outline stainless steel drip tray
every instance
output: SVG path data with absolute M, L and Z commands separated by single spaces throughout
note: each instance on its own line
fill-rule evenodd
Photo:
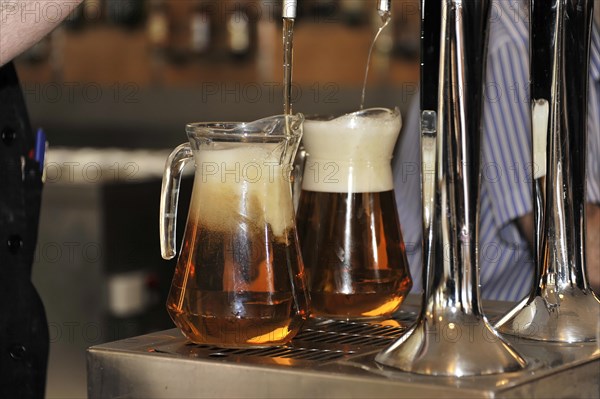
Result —
M 88 391 L 90 398 L 116 397 L 121 398 L 192 398 L 239 397 L 264 398 L 333 397 L 348 398 L 483 397 L 535 397 L 546 398 L 599 397 L 600 351 L 597 344 L 552 344 L 512 339 L 513 344 L 531 363 L 528 369 L 517 373 L 465 378 L 430 377 L 417 375 L 382 367 L 373 361 L 376 353 L 402 335 L 415 318 L 414 312 L 403 312 L 396 319 L 378 323 L 336 321 L 311 319 L 290 345 L 272 348 L 242 349 L 229 349 L 189 343 L 177 329 L 142 336 L 90 348 L 88 352 Z

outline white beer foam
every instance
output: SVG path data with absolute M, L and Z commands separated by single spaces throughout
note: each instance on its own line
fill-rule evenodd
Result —
M 209 148 L 203 148 L 195 152 L 196 171 L 190 215 L 190 219 L 198 222 L 207 228 L 217 231 L 235 231 L 247 225 L 262 229 L 265 223 L 270 224 L 275 237 L 280 237 L 294 224 L 294 216 L 289 175 L 290 165 L 281 165 L 282 146 L 276 144 L 232 143 L 215 143 Z
M 393 180 L 391 166 L 391 160 L 394 147 L 401 129 L 401 118 L 399 113 L 389 110 L 375 114 L 366 110 L 367 115 L 350 114 L 328 121 L 305 120 L 303 141 L 308 155 L 303 177 L 302 190 L 321 192 L 342 193 L 381 192 L 393 190 Z

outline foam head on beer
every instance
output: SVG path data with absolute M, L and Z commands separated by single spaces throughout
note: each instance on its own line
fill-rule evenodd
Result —
M 215 231 L 229 231 L 237 229 L 241 224 L 270 225 L 275 236 L 282 237 L 287 229 L 294 225 L 294 213 L 292 207 L 290 181 L 290 165 L 282 164 L 282 154 L 284 150 L 280 144 L 270 143 L 214 143 L 195 150 L 196 172 L 191 213 L 191 220 L 197 220 L 208 229 Z
M 320 192 L 345 193 L 383 192 L 393 190 L 393 180 L 390 165 L 394 147 L 401 129 L 401 117 L 398 109 L 373 108 L 349 114 L 330 120 L 307 119 L 304 124 L 303 142 L 308 155 L 302 186 L 303 190 Z

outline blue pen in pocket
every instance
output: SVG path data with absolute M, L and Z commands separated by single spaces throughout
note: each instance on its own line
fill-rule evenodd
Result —
M 42 173 L 42 181 L 46 180 L 44 174 L 45 164 L 45 158 L 47 146 L 46 136 L 42 128 L 39 128 L 37 131 L 35 143 L 35 150 L 34 159 L 38 162 L 40 170 Z

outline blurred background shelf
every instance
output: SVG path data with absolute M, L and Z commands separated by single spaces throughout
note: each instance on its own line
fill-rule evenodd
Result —
M 46 128 L 52 145 L 81 146 L 171 147 L 183 138 L 184 123 L 202 120 L 249 120 L 282 112 L 282 61 L 281 28 L 277 8 L 281 1 L 206 1 L 184 0 L 160 1 L 120 0 L 121 7 L 115 7 L 112 0 L 86 0 L 79 9 L 79 19 L 64 24 L 39 45 L 18 59 L 17 64 L 34 125 Z M 300 2 L 302 8 L 295 29 L 294 89 L 295 111 L 307 113 L 340 113 L 358 108 L 369 46 L 380 21 L 375 11 L 375 1 L 307 1 Z M 396 16 L 375 47 L 367 89 L 367 106 L 399 106 L 404 110 L 409 99 L 417 90 L 418 71 L 417 48 L 419 33 L 418 0 L 396 0 L 392 6 Z M 246 35 L 247 47 L 239 53 L 233 52 L 231 41 L 232 21 L 243 21 L 240 35 Z M 201 52 L 195 51 L 194 42 L 208 43 Z

